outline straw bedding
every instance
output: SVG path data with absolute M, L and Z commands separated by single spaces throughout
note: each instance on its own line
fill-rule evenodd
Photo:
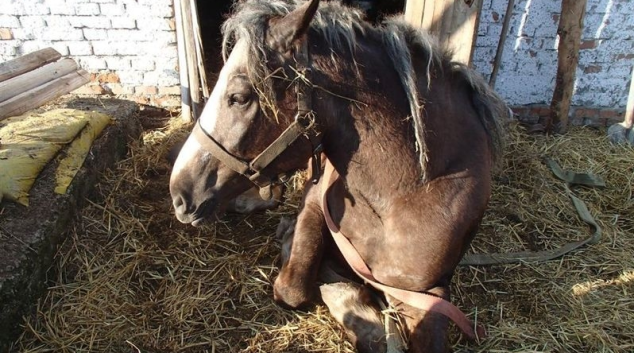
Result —
M 76 217 L 77 223 L 58 253 L 51 286 L 32 317 L 25 318 L 23 335 L 15 344 L 15 350 L 26 352 L 348 352 L 354 351 L 322 305 L 302 313 L 282 310 L 272 302 L 272 282 L 277 273 L 279 246 L 273 238 L 277 224 L 282 215 L 295 215 L 301 193 L 293 186 L 282 208 L 257 215 L 226 217 L 224 221 L 201 229 L 179 224 L 173 216 L 168 188 L 169 168 L 165 157 L 169 148 L 187 132 L 176 117 L 163 127 L 149 129 L 131 148 L 130 157 L 105 176 L 90 204 Z M 554 178 L 541 160 L 551 156 L 565 169 L 600 174 L 607 182 L 606 189 L 571 188 L 583 200 L 604 230 L 602 241 L 549 263 L 459 268 L 453 281 L 453 301 L 473 318 L 486 325 L 490 336 L 480 344 L 464 342 L 453 328 L 451 338 L 455 352 L 634 352 L 634 240 L 634 207 L 632 196 L 634 149 L 608 144 L 604 131 L 576 128 L 566 135 L 553 137 L 526 135 L 519 126 L 511 127 L 503 165 L 495 177 L 494 193 L 480 232 L 472 246 L 474 252 L 499 252 L 550 249 L 588 235 L 590 230 L 576 214 L 562 182 Z

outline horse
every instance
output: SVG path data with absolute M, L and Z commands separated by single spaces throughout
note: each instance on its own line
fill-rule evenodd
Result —
M 410 352 L 443 352 L 448 349 L 447 334 L 450 318 L 471 337 L 477 336 L 465 317 L 451 302 L 450 286 L 454 271 L 475 235 L 491 195 L 491 175 L 502 153 L 504 132 L 503 123 L 509 112 L 504 102 L 471 68 L 451 60 L 451 53 L 441 48 L 429 35 L 406 24 L 401 18 L 388 18 L 376 26 L 365 21 L 361 12 L 334 2 L 291 0 L 247 0 L 239 2 L 223 25 L 222 51 L 225 62 L 212 94 L 176 160 L 170 179 L 170 190 L 177 220 L 195 227 L 221 216 L 231 200 L 255 186 L 263 199 L 271 198 L 271 188 L 283 182 L 285 176 L 309 166 L 310 171 L 287 255 L 273 284 L 273 298 L 278 304 L 294 309 L 308 306 L 320 297 L 318 282 L 324 263 L 334 263 L 346 278 L 375 287 L 402 318 Z

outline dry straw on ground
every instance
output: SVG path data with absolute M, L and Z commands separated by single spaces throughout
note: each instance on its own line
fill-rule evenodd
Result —
M 201 229 L 180 225 L 172 215 L 168 189 L 169 169 L 165 157 L 170 146 L 184 136 L 186 128 L 175 119 L 166 127 L 150 130 L 132 147 L 131 156 L 105 177 L 88 207 L 77 218 L 76 225 L 59 251 L 52 286 L 37 307 L 37 313 L 24 321 L 25 331 L 14 349 L 30 352 L 352 352 L 341 331 L 321 305 L 303 313 L 283 310 L 273 303 L 271 283 L 277 272 L 279 248 L 273 236 L 279 217 L 296 213 L 299 192 L 295 191 L 281 209 L 259 215 L 229 217 L 221 223 Z M 606 178 L 606 189 L 572 188 L 587 205 L 605 231 L 601 242 L 549 263 L 459 268 L 454 279 L 453 301 L 488 328 L 489 337 L 480 344 L 461 341 L 454 329 L 451 337 L 456 352 L 634 352 L 634 238 L 634 209 L 632 194 L 634 150 L 608 144 L 602 131 L 576 128 L 563 137 L 527 136 L 518 127 L 512 128 L 504 163 L 496 179 L 491 205 L 472 250 L 492 252 L 547 249 L 587 236 L 590 230 L 576 215 L 562 182 L 554 178 L 541 160 L 550 156 L 567 169 L 598 174 Z

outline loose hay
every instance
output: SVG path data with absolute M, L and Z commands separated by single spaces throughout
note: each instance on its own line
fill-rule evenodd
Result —
M 56 278 L 46 297 L 37 304 L 37 314 L 24 320 L 25 332 L 14 347 L 24 352 L 353 352 L 352 347 L 321 305 L 305 313 L 280 309 L 272 300 L 272 281 L 277 273 L 279 249 L 273 238 L 279 217 L 296 213 L 300 193 L 294 188 L 282 209 L 260 215 L 230 216 L 223 222 L 200 229 L 179 224 L 173 216 L 168 188 L 169 170 L 165 157 L 169 148 L 186 133 L 187 128 L 175 119 L 166 127 L 149 131 L 132 148 L 131 157 L 106 176 L 89 206 L 77 217 L 77 225 L 57 255 Z M 494 193 L 480 232 L 472 247 L 475 252 L 498 252 L 549 249 L 587 236 L 589 229 L 576 214 L 561 182 L 553 177 L 541 159 L 551 157 L 567 169 L 599 174 L 607 180 L 606 189 L 573 188 L 573 192 L 585 202 L 605 232 L 601 242 L 549 263 L 459 268 L 454 279 L 454 301 L 488 327 L 489 337 L 480 344 L 462 342 L 454 329 L 452 336 L 455 352 L 634 352 L 634 259 L 632 186 L 634 150 L 608 144 L 603 131 L 575 129 L 563 137 L 528 136 L 518 127 L 512 128 L 503 167 L 496 177 Z

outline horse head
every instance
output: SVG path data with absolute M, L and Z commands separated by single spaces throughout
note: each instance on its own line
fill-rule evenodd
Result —
M 252 35 L 247 38 L 262 38 L 260 43 L 254 43 L 240 36 L 241 29 L 225 27 L 225 40 L 223 47 L 225 54 L 225 62 L 212 93 L 199 119 L 176 159 L 170 179 L 170 191 L 178 220 L 196 226 L 212 216 L 218 216 L 225 210 L 229 201 L 257 184 L 264 198 L 269 197 L 270 184 L 275 184 L 280 176 L 304 167 L 308 159 L 317 153 L 318 137 L 314 130 L 314 117 L 310 111 L 310 93 L 305 92 L 307 85 L 302 82 L 305 65 L 302 58 L 306 34 L 320 0 L 312 0 L 281 17 L 267 18 L 266 31 L 261 36 Z M 255 62 L 254 58 L 262 58 L 264 54 L 265 62 Z

